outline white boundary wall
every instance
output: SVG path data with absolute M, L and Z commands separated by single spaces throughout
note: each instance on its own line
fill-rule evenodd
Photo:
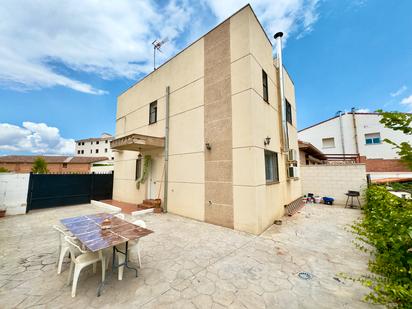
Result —
M 0 173 L 0 209 L 6 209 L 6 215 L 26 214 L 27 199 L 29 180 L 30 174 L 4 173 Z
M 305 196 L 309 193 L 313 193 L 322 197 L 326 196 L 334 198 L 336 204 L 345 204 L 347 197 L 345 194 L 348 190 L 358 191 L 362 192 L 367 187 L 366 172 L 366 168 L 365 164 L 344 164 L 340 165 L 301 165 L 301 174 L 302 192 Z

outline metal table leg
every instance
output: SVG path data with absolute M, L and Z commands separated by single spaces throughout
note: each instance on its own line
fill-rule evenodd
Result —
M 115 247 L 117 246 L 113 246 L 112 257 L 112 267 L 111 272 L 108 273 L 105 280 L 100 283 L 97 290 L 97 297 L 99 297 L 105 284 L 107 283 L 114 272 L 115 269 L 121 267 L 121 266 L 125 266 L 126 268 L 134 270 L 136 274 L 136 277 L 138 277 L 138 271 L 136 268 L 129 266 L 128 261 L 128 242 L 126 242 L 125 245 L 125 253 L 120 250 Z M 115 261 L 116 253 L 117 251 L 125 256 L 125 262 L 116 265 Z

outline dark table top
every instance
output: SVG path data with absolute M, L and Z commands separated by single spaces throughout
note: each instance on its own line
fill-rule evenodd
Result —
M 98 213 L 98 214 L 82 216 L 71 218 L 62 219 L 61 222 L 74 236 L 80 240 L 82 244 L 86 246 L 89 250 L 94 252 L 124 243 L 130 240 L 134 240 L 145 236 L 154 232 L 152 231 L 141 227 L 107 213 Z M 101 229 L 101 224 L 107 217 L 111 222 L 111 228 L 107 229 Z

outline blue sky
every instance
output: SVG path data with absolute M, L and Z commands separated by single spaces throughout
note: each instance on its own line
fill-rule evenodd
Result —
M 168 36 L 169 41 L 165 44 L 160 63 L 169 58 L 244 5 L 247 1 L 190 0 L 142 1 L 102 1 L 97 6 L 95 1 L 68 1 L 63 4 L 52 1 L 31 2 L 23 11 L 21 1 L 6 0 L 0 9 L 0 79 L 0 154 L 26 154 L 30 153 L 65 154 L 73 151 L 73 140 L 99 135 L 103 132 L 114 133 L 117 96 L 152 69 L 151 41 Z M 258 0 L 250 2 L 270 37 L 280 29 L 286 33 L 284 62 L 295 83 L 298 112 L 298 127 L 302 128 L 332 116 L 339 110 L 348 110 L 352 107 L 371 111 L 381 108 L 391 110 L 412 111 L 412 20 L 412 1 L 359 0 L 355 1 L 297 0 Z

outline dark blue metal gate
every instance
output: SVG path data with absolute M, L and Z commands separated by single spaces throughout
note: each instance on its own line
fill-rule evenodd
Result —
M 27 201 L 27 211 L 35 209 L 48 208 L 53 207 L 88 203 L 92 200 L 112 199 L 113 179 L 113 173 L 107 174 L 37 174 L 30 173 L 29 187 Z

